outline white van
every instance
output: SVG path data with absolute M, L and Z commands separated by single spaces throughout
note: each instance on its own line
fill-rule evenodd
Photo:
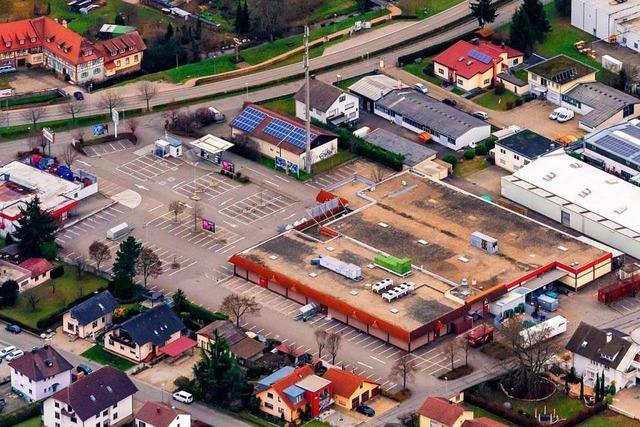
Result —
M 181 391 L 175 392 L 172 396 L 174 400 L 187 404 L 191 404 L 193 401 L 193 396 L 192 394 L 182 390 Z
M 106 235 L 107 239 L 112 240 L 117 240 L 131 232 L 133 228 L 125 222 L 120 224 L 107 230 Z

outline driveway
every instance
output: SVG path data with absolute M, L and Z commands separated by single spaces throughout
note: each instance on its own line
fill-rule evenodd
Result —
M 144 370 L 134 376 L 138 379 L 148 383 L 163 390 L 171 391 L 175 388 L 173 384 L 176 378 L 181 376 L 193 378 L 193 367 L 200 357 L 199 349 L 196 348 L 193 355 L 181 358 L 173 363 L 169 363 L 167 358 L 152 367 Z
M 32 69 L 30 70 L 19 69 L 21 71 L 7 75 L 7 84 L 12 87 L 17 94 L 59 88 L 67 91 L 72 90 L 73 86 L 56 77 L 54 74 L 41 70 Z
M 618 412 L 628 417 L 638 420 L 640 420 L 640 388 L 636 387 L 629 388 L 620 391 L 613 397 L 613 403 L 609 407 L 612 411 Z
M 640 53 L 637 52 L 631 49 L 620 45 L 616 43 L 610 44 L 604 41 L 599 40 L 591 44 L 591 48 L 597 52 L 597 58 L 601 61 L 601 56 L 608 55 L 623 62 L 623 64 L 636 64 L 640 63 Z

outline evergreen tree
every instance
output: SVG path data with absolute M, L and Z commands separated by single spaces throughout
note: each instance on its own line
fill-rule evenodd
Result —
M 534 30 L 527 14 L 522 6 L 517 9 L 512 18 L 512 22 L 510 30 L 510 43 L 512 47 L 521 51 L 527 55 L 531 54 L 533 50 L 535 39 Z
M 251 28 L 250 14 L 249 12 L 247 0 L 244 1 L 243 12 L 243 33 L 249 33 Z
M 601 377 L 600 392 L 600 401 L 604 400 L 606 394 L 605 379 L 604 373 L 602 373 L 600 377 Z
M 169 23 L 165 34 L 165 40 L 169 40 L 173 38 L 174 34 L 174 29 L 171 23 Z
M 42 257 L 42 245 L 55 241 L 55 234 L 57 227 L 51 214 L 47 212 L 43 212 L 40 207 L 40 201 L 37 196 L 25 205 L 27 207 L 20 207 L 20 217 L 17 222 L 16 226 L 16 230 L 13 237 L 18 241 L 18 248 L 21 255 L 26 258 L 37 257 Z
M 116 14 L 114 23 L 116 24 L 114 25 L 125 25 L 125 22 L 123 17 L 119 12 L 118 14 Z
M 5 306 L 12 307 L 15 305 L 18 295 L 19 287 L 18 283 L 14 280 L 6 280 L 0 287 L 0 296 L 2 299 L 2 305 Z
M 571 0 L 554 0 L 555 8 L 558 13 L 562 16 L 567 17 L 571 16 Z
M 202 35 L 202 22 L 200 18 L 198 17 L 195 28 L 195 38 L 196 40 L 200 40 Z
M 47 2 L 46 10 L 45 15 L 49 16 L 51 13 L 51 6 L 50 2 Z
M 238 0 L 237 4 L 235 20 L 234 27 L 236 32 L 239 33 L 243 33 L 244 19 L 242 7 L 240 1 Z
M 546 15 L 543 5 L 540 0 L 523 0 L 522 7 L 526 14 L 531 24 L 535 41 L 540 42 L 544 41 L 546 34 L 552 29 Z
M 495 4 L 490 0 L 479 0 L 475 2 L 470 2 L 470 8 L 473 16 L 477 19 L 480 26 L 483 27 L 487 23 L 493 23 L 497 15 L 497 8 Z
M 584 400 L 584 379 L 585 378 L 581 377 L 580 382 L 580 400 Z
M 136 239 L 132 236 L 130 236 L 121 243 L 117 252 L 115 261 L 113 265 L 113 273 L 116 278 L 125 278 L 132 282 L 135 275 L 135 268 L 137 260 L 142 248 L 142 244 L 136 241 Z

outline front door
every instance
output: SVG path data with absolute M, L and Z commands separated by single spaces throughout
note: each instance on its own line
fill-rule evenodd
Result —
M 570 227 L 570 213 L 568 212 L 562 211 L 561 214 L 561 221 L 562 225 L 569 227 Z

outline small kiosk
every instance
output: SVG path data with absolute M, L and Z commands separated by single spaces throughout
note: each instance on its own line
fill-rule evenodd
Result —
M 218 165 L 222 165 L 222 156 L 225 151 L 234 146 L 234 144 L 221 138 L 211 135 L 206 135 L 194 141 L 191 144 L 194 148 L 196 154 L 199 158 L 210 161 Z
M 178 157 L 182 156 L 183 152 L 182 143 L 179 139 L 175 138 L 165 135 L 164 137 L 156 140 L 155 143 L 153 153 L 155 155 L 162 158 L 173 157 Z

